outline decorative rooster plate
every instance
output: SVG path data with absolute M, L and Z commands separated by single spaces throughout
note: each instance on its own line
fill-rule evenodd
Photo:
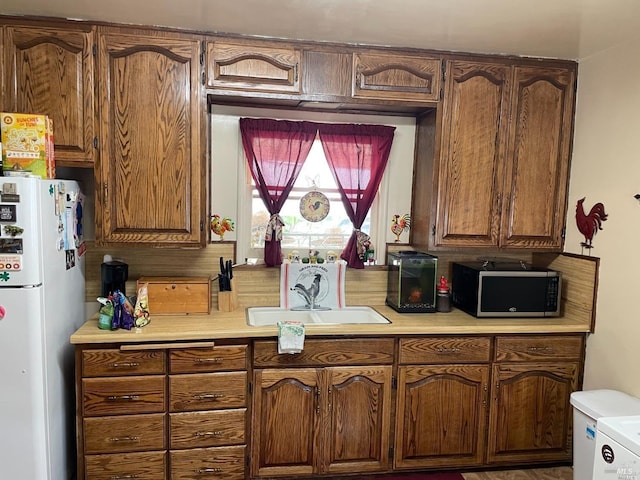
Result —
M 328 198 L 322 193 L 318 191 L 311 191 L 303 196 L 300 201 L 300 213 L 308 222 L 318 222 L 326 218 L 330 210 L 330 203 Z

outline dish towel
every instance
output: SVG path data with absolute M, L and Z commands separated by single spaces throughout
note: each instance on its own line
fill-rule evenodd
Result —
M 303 350 L 305 335 L 305 328 L 303 323 L 299 321 L 280 321 L 278 324 L 278 354 L 292 354 L 299 353 Z

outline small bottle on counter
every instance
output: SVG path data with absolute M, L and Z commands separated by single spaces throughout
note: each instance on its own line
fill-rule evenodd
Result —
M 451 312 L 451 306 L 450 289 L 447 282 L 446 278 L 441 275 L 439 283 L 436 290 L 436 312 Z

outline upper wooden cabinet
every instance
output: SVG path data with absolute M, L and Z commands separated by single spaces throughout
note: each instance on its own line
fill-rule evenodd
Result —
M 300 93 L 300 80 L 301 50 L 292 46 L 264 46 L 257 44 L 230 43 L 226 41 L 208 41 L 207 48 L 207 87 L 214 89 L 220 88 L 225 89 L 244 90 L 256 92 L 270 92 L 294 94 Z
M 206 112 L 200 60 L 201 38 L 183 34 L 107 29 L 99 31 L 99 75 L 98 88 L 100 104 L 100 166 L 96 173 L 96 213 L 97 237 L 101 243 L 129 243 L 170 246 L 203 246 L 206 239 L 206 186 L 205 139 Z
M 561 249 L 563 245 L 566 214 L 570 152 L 573 126 L 575 75 L 573 71 L 559 68 L 523 67 L 514 68 L 513 94 L 510 114 L 511 124 L 507 153 L 502 211 L 502 222 L 500 244 L 506 247 L 536 247 Z
M 352 94 L 354 98 L 385 100 L 404 102 L 436 102 L 440 98 L 441 72 L 441 59 L 424 56 L 416 56 L 362 52 L 353 54 L 353 73 Z
M 438 115 L 426 116 L 418 120 L 416 168 L 412 222 L 412 242 L 435 248 L 496 247 L 561 250 L 563 243 L 574 96 L 574 73 L 572 69 L 520 66 L 497 63 L 450 61 L 446 65 L 445 95 Z M 434 186 L 432 194 L 416 187 L 432 181 Z
M 54 122 L 55 159 L 58 166 L 93 165 L 96 153 L 94 142 L 96 134 L 94 108 L 94 27 L 89 25 L 51 26 L 40 24 L 12 24 L 4 28 L 4 84 L 3 111 L 40 114 L 48 114 Z

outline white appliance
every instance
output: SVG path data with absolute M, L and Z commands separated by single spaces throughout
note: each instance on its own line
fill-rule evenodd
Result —
M 82 234 L 82 217 L 83 197 L 76 182 L 54 179 L 50 180 L 16 177 L 0 177 L 0 380 L 2 387 L 0 398 L 0 477 L 8 479 L 43 480 L 67 480 L 75 475 L 74 353 L 68 337 L 84 322 L 85 285 Z
M 604 417 L 640 415 L 640 399 L 619 391 L 607 389 L 578 391 L 572 393 L 570 401 L 574 408 L 573 413 L 573 480 L 589 480 L 593 474 L 594 458 L 596 454 L 597 420 Z
M 640 480 L 640 416 L 624 416 L 622 417 L 603 417 L 598 420 L 597 425 L 596 452 L 592 480 Z

